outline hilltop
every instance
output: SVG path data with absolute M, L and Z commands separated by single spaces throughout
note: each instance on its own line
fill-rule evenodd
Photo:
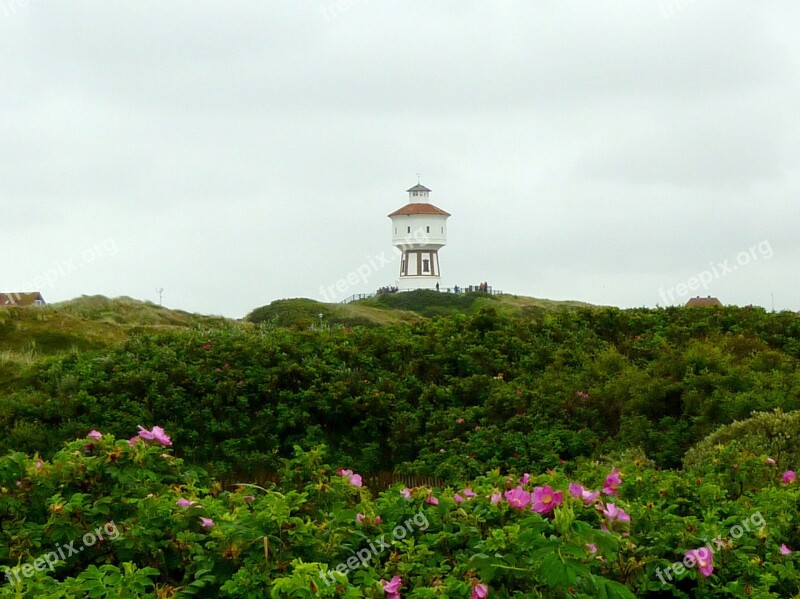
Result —
M 14 376 L 40 358 L 67 352 L 79 352 L 107 349 L 121 344 L 134 334 L 139 333 L 191 328 L 199 326 L 214 327 L 235 322 L 219 317 L 209 317 L 171 309 L 126 297 L 111 299 L 98 295 L 81 297 L 71 300 L 40 307 L 0 307 L 0 385 L 8 376 Z
M 423 319 L 458 314 L 471 315 L 486 307 L 492 307 L 502 314 L 539 314 L 551 311 L 592 307 L 587 303 L 575 301 L 557 301 L 505 294 L 499 295 L 489 295 L 485 293 L 441 293 L 429 290 L 418 290 L 409 292 L 383 294 L 345 304 L 330 304 L 304 298 L 277 300 L 268 305 L 255 309 L 245 319 L 250 322 L 272 324 L 276 326 L 303 328 L 320 325 L 363 326 L 369 327 L 418 322 Z

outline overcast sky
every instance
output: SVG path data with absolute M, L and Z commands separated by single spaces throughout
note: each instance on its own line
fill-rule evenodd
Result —
M 475 1 L 471 0 L 207 1 L 0 0 L 0 238 L 4 247 L 0 291 L 40 290 L 49 303 L 91 293 L 156 301 L 161 287 L 165 306 L 236 317 L 278 298 L 338 299 L 394 283 L 400 264 L 392 251 L 389 213 L 405 204 L 417 177 L 433 191 L 430 201 L 449 212 L 448 245 L 439 252 L 444 286 L 487 282 L 509 293 L 629 307 L 683 304 L 691 295 L 716 295 L 725 303 L 800 310 L 800 7 L 798 0 L 585 0 Z M 337 292 L 336 282 L 360 270 L 366 280 Z

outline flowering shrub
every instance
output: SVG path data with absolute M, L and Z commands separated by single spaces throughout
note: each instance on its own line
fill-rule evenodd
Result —
M 659 471 L 639 455 L 622 456 L 613 463 L 588 461 L 525 477 L 495 470 L 453 489 L 394 487 L 375 496 L 355 473 L 326 466 L 323 450 L 300 451 L 285 463 L 278 483 L 260 486 L 245 483 L 224 487 L 173 455 L 166 432 L 155 427 L 132 444 L 96 430 L 69 444 L 49 461 L 15 452 L 0 459 L 0 567 L 17 568 L 112 521 L 119 533 L 56 561 L 53 569 L 31 567 L 2 581 L 0 597 L 268 597 L 472 597 L 668 597 L 791 596 L 800 592 L 800 582 L 791 548 L 800 546 L 795 517 L 800 492 L 797 484 L 786 484 L 765 456 L 746 455 L 733 445 L 715 449 L 722 460 L 747 470 L 757 462 L 773 474 L 756 485 L 737 486 L 737 470 L 716 468 L 713 454 L 705 471 Z M 603 486 L 615 491 L 611 496 L 587 490 Z M 692 567 L 678 568 L 672 563 L 686 560 Z

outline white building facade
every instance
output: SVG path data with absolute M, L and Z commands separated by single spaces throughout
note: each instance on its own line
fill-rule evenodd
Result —
M 447 229 L 446 221 L 450 214 L 430 203 L 429 196 L 431 190 L 418 184 L 408 190 L 409 198 L 406 205 L 388 215 L 392 222 L 393 236 L 393 245 L 401 251 L 400 271 L 397 286 L 400 291 L 419 289 L 436 289 L 441 280 L 441 273 L 438 252 L 446 243 Z

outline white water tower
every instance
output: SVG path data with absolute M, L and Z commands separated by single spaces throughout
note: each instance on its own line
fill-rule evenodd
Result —
M 388 215 L 392 222 L 393 234 L 393 245 L 401 251 L 400 274 L 397 286 L 400 291 L 419 289 L 435 289 L 441 278 L 438 250 L 445 245 L 447 232 L 446 221 L 450 214 L 429 202 L 430 189 L 418 184 L 408 190 L 409 197 L 406 205 Z

